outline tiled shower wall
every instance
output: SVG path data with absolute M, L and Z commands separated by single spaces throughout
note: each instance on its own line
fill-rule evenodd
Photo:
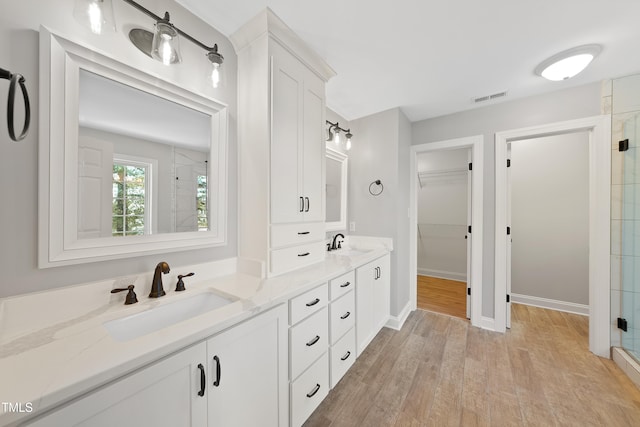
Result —
M 640 74 L 617 79 L 605 84 L 603 92 L 603 113 L 612 112 L 612 153 L 611 234 L 611 346 L 622 347 L 640 359 Z M 617 317 L 627 319 L 628 329 L 625 333 L 617 328 Z M 628 139 L 629 149 L 621 152 L 618 148 L 619 141 Z

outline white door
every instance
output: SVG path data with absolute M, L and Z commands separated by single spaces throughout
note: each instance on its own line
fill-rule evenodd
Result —
M 511 207 L 511 144 L 507 144 L 507 149 L 507 174 L 507 230 L 505 230 L 506 236 L 506 297 L 506 327 L 510 329 L 511 323 L 511 258 L 512 252 Z
M 471 229 L 472 216 L 472 153 L 470 149 L 468 151 L 468 166 L 469 164 L 467 175 L 467 228 L 466 241 L 467 255 L 466 278 L 466 315 L 467 319 L 471 319 L 471 289 L 472 285 L 471 278 L 471 262 L 472 250 L 471 252 L 472 244 L 472 227 Z
M 107 141 L 100 141 L 92 138 L 84 137 L 79 140 L 78 153 L 78 239 L 104 237 L 109 237 L 112 233 L 112 204 L 113 144 Z
M 285 304 L 253 318 L 213 337 L 207 341 L 207 350 L 209 367 L 208 390 L 208 400 L 209 426 L 225 426 L 250 427 L 254 426 L 275 427 L 284 427 L 288 425 L 288 411 L 287 374 L 288 370 L 287 311 Z
M 207 421 L 207 397 L 205 393 L 205 385 L 200 382 L 206 379 L 205 364 L 206 356 L 206 345 L 202 343 L 186 349 L 157 363 L 126 376 L 122 379 L 104 387 L 28 425 L 33 427 L 68 426 L 107 427 L 128 427 L 151 426 L 165 427 L 188 426 L 205 426 Z

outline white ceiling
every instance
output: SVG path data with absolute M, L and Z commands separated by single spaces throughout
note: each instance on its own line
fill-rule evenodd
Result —
M 640 72 L 640 0 L 323 0 L 176 0 L 225 35 L 230 35 L 260 11 L 268 6 L 322 57 L 338 74 L 327 85 L 327 105 L 349 121 L 394 107 L 401 107 L 411 121 L 443 115 L 488 104 L 473 105 L 471 98 L 508 90 L 508 96 L 497 102 L 534 95 Z M 602 44 L 603 51 L 587 70 L 570 80 L 561 82 L 549 82 L 535 75 L 532 70 L 543 60 L 561 51 L 577 46 L 592 43 Z

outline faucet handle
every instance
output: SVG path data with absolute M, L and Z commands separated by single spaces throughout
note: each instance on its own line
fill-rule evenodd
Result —
M 182 291 L 186 290 L 184 283 L 182 279 L 185 277 L 190 277 L 194 275 L 196 273 L 192 272 L 191 273 L 184 275 L 178 275 L 178 282 L 177 282 L 175 291 Z
M 134 285 L 130 285 L 126 288 L 120 288 L 112 289 L 111 292 L 112 294 L 124 291 L 128 291 L 127 296 L 126 294 L 125 303 L 123 304 L 128 305 L 133 304 L 138 302 L 137 297 L 134 291 Z

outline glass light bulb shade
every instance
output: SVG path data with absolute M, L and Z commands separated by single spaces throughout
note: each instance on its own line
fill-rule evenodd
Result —
M 108 31 L 116 32 L 112 0 L 76 0 L 74 8 L 74 17 L 77 22 L 90 29 L 95 34 L 101 34 Z
M 346 143 L 346 147 L 345 147 L 347 151 L 351 149 L 352 145 L 351 140 L 351 138 L 347 138 Z
M 339 146 L 341 141 L 339 140 L 341 139 L 340 136 L 339 131 L 337 128 L 334 135 L 334 141 L 337 146 Z
M 154 59 L 156 59 L 166 65 L 175 64 L 181 62 L 178 33 L 171 25 L 166 22 L 158 21 L 156 24 L 156 30 L 153 37 L 151 54 Z
M 211 63 L 211 67 L 209 77 L 211 84 L 213 88 L 218 88 L 222 86 L 224 81 L 222 69 L 221 64 L 217 63 Z
M 594 57 L 594 54 L 580 54 L 566 58 L 552 64 L 547 67 L 541 72 L 541 76 L 552 81 L 561 81 L 573 77 L 581 72 L 590 64 Z

